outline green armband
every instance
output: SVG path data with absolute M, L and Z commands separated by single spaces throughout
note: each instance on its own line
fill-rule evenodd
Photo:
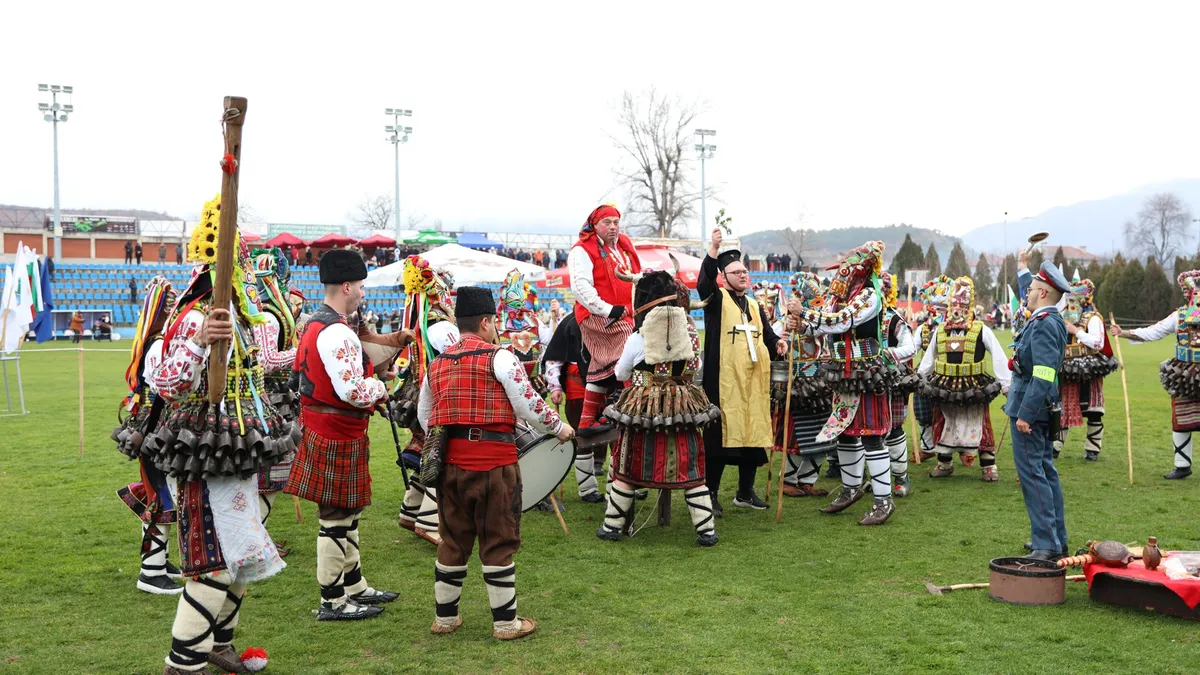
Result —
M 1054 382 L 1056 378 L 1056 370 L 1048 366 L 1035 365 L 1033 369 L 1033 376 L 1050 382 Z

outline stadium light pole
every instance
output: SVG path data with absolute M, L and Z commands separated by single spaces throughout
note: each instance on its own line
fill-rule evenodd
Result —
M 68 122 L 68 114 L 73 114 L 73 104 L 60 104 L 57 100 L 57 95 L 61 93 L 73 97 L 73 86 L 38 84 L 38 90 L 42 93 L 50 93 L 50 102 L 39 101 L 39 109 L 43 114 L 44 120 L 52 123 L 53 131 L 53 218 L 55 245 L 54 257 L 61 262 L 62 256 L 62 241 L 63 233 L 61 221 L 59 190 L 58 144 L 57 126 L 58 122 Z
M 708 129 L 696 129 L 694 134 L 700 136 L 700 144 L 694 145 L 700 156 L 701 166 L 701 213 L 700 240 L 701 256 L 704 256 L 705 244 L 705 234 L 707 226 L 706 209 L 705 160 L 713 157 L 717 146 L 704 143 L 706 136 L 715 136 L 716 131 Z
M 393 125 L 386 126 L 384 130 L 391 134 L 386 140 L 393 144 L 395 157 L 395 180 L 394 211 L 396 238 L 398 244 L 402 241 L 401 230 L 402 232 L 400 197 L 399 160 L 399 146 L 409 140 L 408 136 L 412 131 L 412 127 L 402 126 L 399 121 L 401 117 L 411 117 L 412 111 L 409 109 L 387 108 L 384 113 L 393 117 Z

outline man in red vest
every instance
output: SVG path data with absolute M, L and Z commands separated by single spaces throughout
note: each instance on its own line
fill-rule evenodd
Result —
M 371 377 L 373 366 L 363 353 L 359 337 L 345 319 L 360 306 L 364 295 L 362 288 L 367 271 L 360 254 L 347 250 L 331 250 L 320 260 L 319 275 L 325 291 L 325 303 L 315 311 L 304 329 L 294 367 L 300 379 L 302 439 L 284 492 L 318 503 L 317 578 L 321 588 L 321 602 L 316 615 L 319 621 L 357 620 L 376 616 L 384 610 L 379 605 L 396 600 L 398 594 L 370 588 L 360 569 L 359 515 L 370 502 L 369 445 L 367 430 L 372 409 L 387 400 L 388 394 L 383 381 Z M 402 347 L 413 337 L 409 331 L 396 332 L 393 346 Z M 396 373 L 388 372 L 383 379 L 391 379 Z
M 641 271 L 640 259 L 630 239 L 620 232 L 620 213 L 613 205 L 604 205 L 595 209 L 588 217 L 568 258 L 571 288 L 576 300 L 575 313 L 589 358 L 585 399 L 580 421 L 580 430 L 592 427 L 603 408 L 607 392 L 617 385 L 614 371 L 627 339 L 633 331 L 632 303 L 632 283 L 619 279 L 617 274 L 630 275 Z
M 541 433 L 551 433 L 564 442 L 574 437 L 574 430 L 536 393 L 515 353 L 497 346 L 496 305 L 490 291 L 476 286 L 459 288 L 454 313 L 462 339 L 435 357 L 422 384 L 418 407 L 418 420 L 429 435 L 445 437 L 445 465 L 441 468 L 438 505 L 440 541 L 435 566 L 435 618 L 430 631 L 436 634 L 450 633 L 462 626 L 458 604 L 470 554 L 477 540 L 493 618 L 493 636 L 504 641 L 524 637 L 537 629 L 534 620 L 517 616 L 513 557 L 519 548 L 522 486 L 514 433 L 518 418 Z

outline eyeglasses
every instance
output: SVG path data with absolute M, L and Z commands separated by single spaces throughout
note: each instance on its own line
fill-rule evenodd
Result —
M 723 273 L 727 276 L 731 275 L 740 276 L 748 276 L 749 274 L 748 270 L 742 269 L 744 270 L 730 271 L 726 271 Z

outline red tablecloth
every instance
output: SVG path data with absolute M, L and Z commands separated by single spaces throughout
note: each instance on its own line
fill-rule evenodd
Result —
M 1099 564 L 1091 564 L 1085 565 L 1083 570 L 1090 589 L 1094 577 L 1099 574 L 1109 574 L 1119 577 L 1134 579 L 1160 584 L 1173 592 L 1181 598 L 1190 609 L 1195 609 L 1200 602 L 1200 579 L 1175 580 L 1168 577 L 1162 570 L 1161 566 L 1156 570 L 1152 571 L 1146 570 L 1141 560 L 1134 560 L 1125 568 L 1112 568 Z M 1164 552 L 1164 563 L 1166 557 Z

